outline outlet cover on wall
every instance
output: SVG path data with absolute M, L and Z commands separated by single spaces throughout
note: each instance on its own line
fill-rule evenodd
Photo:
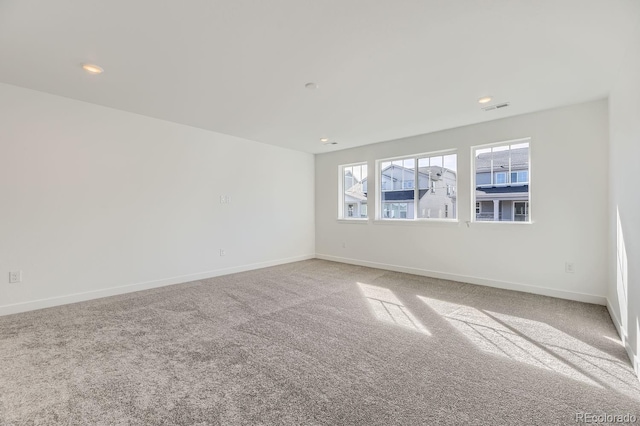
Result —
M 574 273 L 575 271 L 575 267 L 573 262 L 566 262 L 565 265 L 565 272 L 568 273 Z
M 22 271 L 11 271 L 9 274 L 9 282 L 12 283 L 18 283 L 22 281 Z
M 222 256 L 226 256 L 226 250 L 224 249 L 220 249 L 219 251 L 219 255 Z

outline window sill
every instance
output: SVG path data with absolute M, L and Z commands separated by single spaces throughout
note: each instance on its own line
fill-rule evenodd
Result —
M 345 219 L 339 218 L 338 217 L 337 222 L 340 223 L 360 224 L 368 224 L 369 220 L 368 218 Z
M 459 226 L 459 220 L 455 219 L 437 219 L 377 219 L 373 221 L 374 224 L 395 225 L 408 225 L 410 226 L 434 224 L 455 226 Z
M 531 225 L 535 222 L 531 221 L 478 221 L 467 221 L 467 225 L 474 224 L 472 225 L 480 224 L 505 225 L 511 226 L 512 225 Z

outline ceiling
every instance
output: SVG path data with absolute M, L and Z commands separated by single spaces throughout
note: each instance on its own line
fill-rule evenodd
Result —
M 253 140 L 312 153 L 342 149 L 606 97 L 622 64 L 639 11 L 636 0 L 348 0 L 135 0 L 8 0 L 0 0 L 0 82 L 11 84 Z M 484 113 L 477 101 L 483 95 L 493 95 L 493 103 L 510 102 L 510 107 Z M 102 75 L 90 76 L 79 67 L 84 62 L 96 63 L 106 70 Z M 338 145 L 323 146 L 321 137 L 336 141 Z M 318 90 L 304 89 L 307 82 L 318 83 Z

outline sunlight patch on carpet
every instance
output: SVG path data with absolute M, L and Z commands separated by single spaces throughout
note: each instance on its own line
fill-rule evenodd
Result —
M 377 319 L 384 322 L 393 324 L 425 334 L 432 335 L 398 298 L 391 290 L 385 288 L 362 283 L 358 283 L 359 288 L 367 300 L 372 311 Z
M 562 348 L 553 348 L 548 345 L 553 341 L 563 344 L 569 342 L 575 345 L 578 341 L 570 336 L 557 330 L 548 338 L 543 341 L 539 341 L 539 332 L 532 336 L 521 333 L 520 329 L 514 330 L 512 323 L 514 318 L 506 319 L 504 315 L 500 314 L 500 320 L 475 308 L 421 296 L 416 296 L 443 317 L 479 349 L 484 352 L 503 357 L 532 366 L 551 371 L 593 386 L 602 387 L 599 383 L 581 372 L 581 368 L 572 365 L 564 360 L 565 353 L 560 354 Z M 547 325 L 536 321 L 518 318 L 520 324 L 530 322 L 531 330 Z M 552 328 L 547 326 L 542 328 L 544 334 L 548 336 Z

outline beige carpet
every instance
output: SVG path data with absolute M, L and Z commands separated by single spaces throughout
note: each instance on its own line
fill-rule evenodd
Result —
M 323 424 L 327 425 L 458 424 L 575 424 L 576 413 L 634 414 L 640 418 L 640 387 L 605 307 L 323 261 L 314 260 L 0 318 L 0 425 L 44 424 L 85 425 L 181 424 Z

